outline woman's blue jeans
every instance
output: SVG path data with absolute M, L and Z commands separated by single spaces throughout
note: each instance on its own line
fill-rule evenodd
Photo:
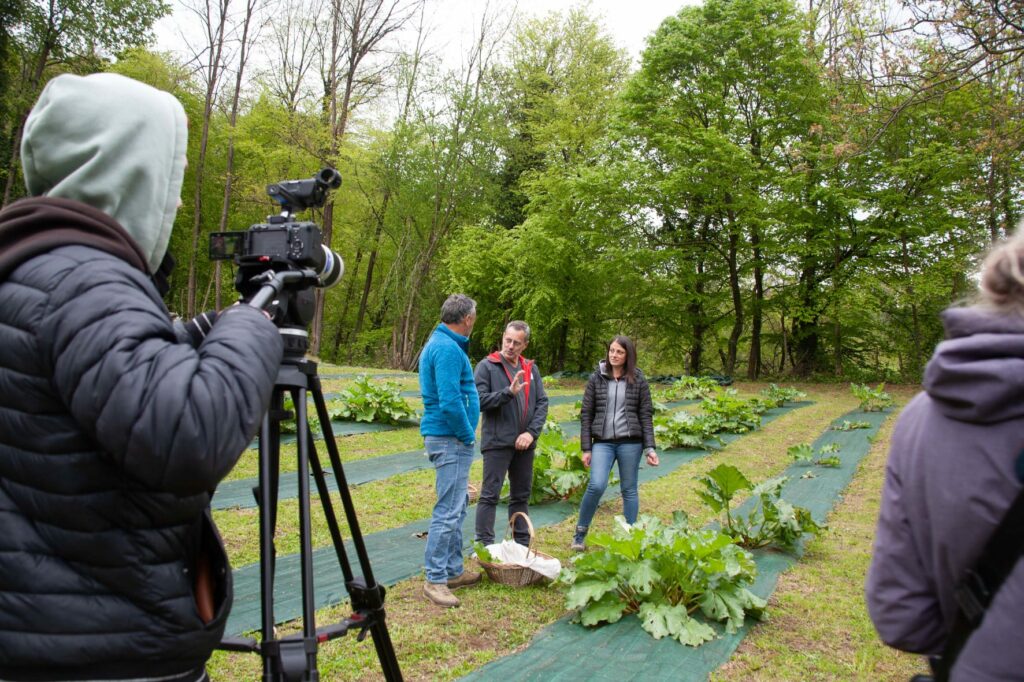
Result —
M 427 582 L 443 584 L 463 574 L 463 524 L 467 513 L 468 495 L 467 489 L 469 472 L 474 457 L 474 446 L 466 444 L 453 437 L 438 437 L 428 436 L 424 438 L 426 452 L 436 471 L 435 487 L 437 499 L 429 527 L 425 553 L 425 573 Z
M 590 480 L 580 506 L 578 526 L 589 527 L 602 496 L 606 490 L 612 465 L 617 461 L 623 505 L 623 513 L 627 522 L 632 524 L 636 521 L 639 507 L 638 490 L 638 473 L 643 447 L 639 442 L 623 443 L 597 442 L 593 444 L 591 452 Z

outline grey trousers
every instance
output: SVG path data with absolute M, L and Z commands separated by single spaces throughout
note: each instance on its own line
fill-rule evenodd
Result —
M 475 521 L 475 539 L 486 545 L 494 543 L 496 506 L 507 474 L 510 484 L 510 496 L 508 508 L 509 517 L 520 511 L 528 514 L 528 502 L 532 486 L 533 463 L 535 451 L 533 448 L 521 452 L 511 447 L 483 451 L 483 477 L 481 493 L 477 505 Z M 514 538 L 516 542 L 525 546 L 529 544 L 529 534 L 527 526 L 522 519 L 517 519 L 514 531 Z

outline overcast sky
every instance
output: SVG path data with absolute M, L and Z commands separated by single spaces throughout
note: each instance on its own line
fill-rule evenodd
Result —
M 598 18 L 619 45 L 627 50 L 636 62 L 644 46 L 646 37 L 652 33 L 667 16 L 675 14 L 684 4 L 694 4 L 695 0 L 583 0 L 491 0 L 494 6 L 501 8 L 515 8 L 520 16 L 542 16 L 553 11 L 564 12 L 577 7 L 589 7 L 589 14 Z M 485 5 L 484 0 L 428 0 L 428 7 L 434 8 L 439 25 L 451 26 L 454 40 L 472 30 L 474 23 L 478 21 Z
M 588 0 L 490 0 L 492 6 L 502 10 L 515 10 L 519 15 L 541 16 L 553 11 L 565 12 L 574 7 L 589 6 L 591 15 L 598 17 L 620 47 L 626 48 L 635 63 L 644 45 L 645 38 L 655 30 L 664 18 L 677 12 L 683 5 L 694 4 L 696 0 Z M 463 46 L 471 40 L 470 36 L 486 5 L 485 0 L 427 0 L 428 15 L 434 28 L 431 41 L 437 50 L 443 51 L 447 59 L 457 60 L 464 51 Z M 181 51 L 181 31 L 190 32 L 186 27 L 189 20 L 188 12 L 182 9 L 179 2 L 173 0 L 174 14 L 160 21 L 156 28 L 158 50 Z

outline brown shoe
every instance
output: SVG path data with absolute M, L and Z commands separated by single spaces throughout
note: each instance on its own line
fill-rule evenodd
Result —
M 430 601 L 439 606 L 450 608 L 459 606 L 459 601 L 450 591 L 447 585 L 438 583 L 425 582 L 423 590 L 424 594 Z
M 474 585 L 480 582 L 482 577 L 480 572 L 466 570 L 461 574 L 455 578 L 447 580 L 447 587 L 452 590 L 462 587 Z

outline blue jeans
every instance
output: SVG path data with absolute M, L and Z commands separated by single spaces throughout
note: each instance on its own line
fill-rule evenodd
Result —
M 643 447 L 639 442 L 627 443 L 595 442 L 591 451 L 591 471 L 590 480 L 580 506 L 578 526 L 589 527 L 602 496 L 606 490 L 612 465 L 617 460 L 623 504 L 623 513 L 627 522 L 633 525 L 637 518 L 639 505 L 638 492 L 638 473 Z
M 424 440 L 427 453 L 436 471 L 435 487 L 437 499 L 430 523 L 425 552 L 425 572 L 427 582 L 442 584 L 463 574 L 463 561 L 462 557 L 463 539 L 462 530 L 467 511 L 468 499 L 467 489 L 469 472 L 474 454 L 474 446 L 466 444 L 453 437 L 426 436 Z

